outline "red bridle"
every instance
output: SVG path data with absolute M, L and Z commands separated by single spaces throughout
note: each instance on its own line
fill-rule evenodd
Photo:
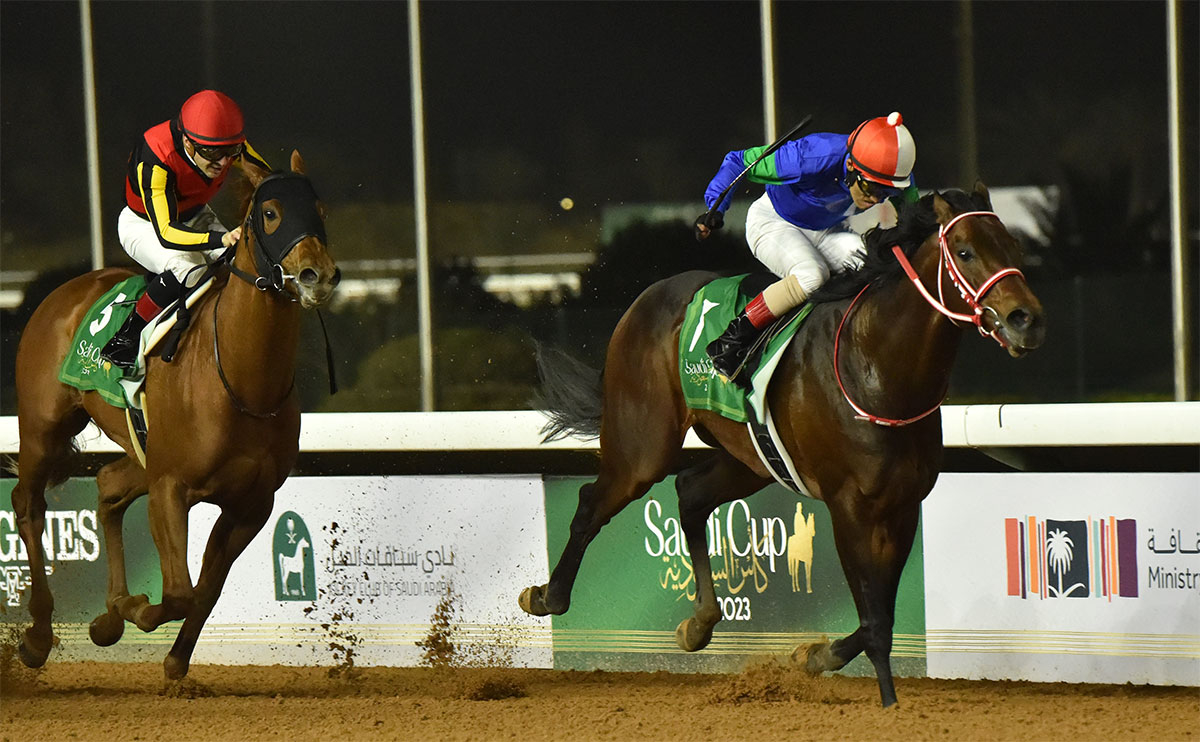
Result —
M 938 275 L 945 272 L 959 291 L 962 298 L 972 310 L 971 314 L 956 313 L 946 307 L 942 282 L 938 281 L 938 299 L 934 298 L 925 287 L 916 271 L 899 245 L 893 246 L 892 251 L 913 284 L 922 296 L 931 306 L 954 322 L 965 322 L 974 324 L 982 335 L 991 337 L 1003 347 L 1007 348 L 1007 343 L 998 335 L 999 323 L 994 323 L 990 330 L 984 328 L 982 319 L 985 311 L 995 311 L 981 305 L 982 297 L 1004 278 L 1013 275 L 1025 278 L 1016 267 L 1003 268 L 994 274 L 977 289 L 973 287 L 954 260 L 947 237 L 950 229 L 963 218 L 973 216 L 999 218 L 995 213 L 988 211 L 972 211 L 959 214 L 940 227 L 938 237 L 940 249 Z M 903 419 L 890 419 L 874 415 L 864 410 L 850 398 L 842 381 L 837 361 L 842 330 L 853 308 L 869 286 L 863 288 L 851 303 L 842 319 L 835 336 L 834 355 L 835 377 L 845 399 L 854 410 L 857 418 L 885 426 L 903 426 L 917 421 L 931 414 L 940 407 L 945 396 L 945 389 L 935 405 L 919 415 Z

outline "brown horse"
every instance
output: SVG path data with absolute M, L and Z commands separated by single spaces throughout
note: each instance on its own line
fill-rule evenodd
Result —
M 781 437 L 809 494 L 827 503 L 839 556 L 860 617 L 860 627 L 847 637 L 792 653 L 813 673 L 839 669 L 864 650 L 875 668 L 884 707 L 896 703 L 890 656 L 897 586 L 914 538 L 921 503 L 936 481 L 944 452 L 939 405 L 945 394 L 962 331 L 926 300 L 924 286 L 964 284 L 969 300 L 957 292 L 941 307 L 961 320 L 973 321 L 1016 356 L 1040 345 L 1045 334 L 1041 306 L 1014 265 L 1020 260 L 1020 246 L 991 211 L 986 188 L 980 183 L 973 193 L 932 194 L 903 210 L 897 228 L 869 233 L 867 266 L 861 271 L 829 282 L 777 369 L 767 396 Z M 714 274 L 691 271 L 651 285 L 626 312 L 611 338 L 602 375 L 561 354 L 538 354 L 550 438 L 569 433 L 600 438 L 601 457 L 598 479 L 582 487 L 567 544 L 548 584 L 525 589 L 518 603 L 534 616 L 567 612 L 573 585 L 586 547 L 608 521 L 657 482 L 675 471 L 681 523 L 691 555 L 707 554 L 705 526 L 711 512 L 721 504 L 749 496 L 772 481 L 743 423 L 685 405 L 680 386 L 679 337 L 687 303 Z M 705 648 L 721 615 L 708 558 L 695 558 L 696 612 L 676 629 L 677 644 L 687 652 Z M 681 471 L 681 446 L 690 427 L 714 449 L 701 462 Z M 920 292 L 905 278 L 890 248 L 898 243 L 923 287 Z
M 126 620 L 149 632 L 168 621 L 184 619 L 164 666 L 168 679 L 186 676 L 198 635 L 218 598 L 232 564 L 270 516 L 276 491 L 287 477 L 298 454 L 300 411 L 294 381 L 301 312 L 329 299 L 340 274 L 325 245 L 324 210 L 306 176 L 300 154 L 293 151 L 290 172 L 245 171 L 254 191 L 249 197 L 241 239 L 223 286 L 204 297 L 192 310 L 192 328 L 183 338 L 171 364 L 151 357 L 145 384 L 147 436 L 145 469 L 138 462 L 123 411 L 106 403 L 96 392 L 82 392 L 57 380 L 57 374 L 79 323 L 95 300 L 132 272 L 124 269 L 105 269 L 85 274 L 59 287 L 42 302 L 24 329 L 16 360 L 19 430 L 18 480 L 11 497 L 20 532 L 30 558 L 32 626 L 25 631 L 18 654 L 30 668 L 43 665 L 54 642 L 51 626 L 53 599 L 47 582 L 41 537 L 46 509 L 45 489 L 68 476 L 74 438 L 90 419 L 128 454 L 102 468 L 97 475 L 100 520 L 107 549 L 108 575 L 107 611 L 91 622 L 91 639 L 100 646 L 112 645 L 122 636 Z M 121 521 L 129 504 L 148 491 L 150 531 L 159 553 L 163 583 L 161 604 L 150 604 L 145 595 L 129 596 L 126 580 Z M 197 583 L 191 584 L 187 561 L 188 510 L 199 501 L 215 504 L 222 509 L 209 537 Z

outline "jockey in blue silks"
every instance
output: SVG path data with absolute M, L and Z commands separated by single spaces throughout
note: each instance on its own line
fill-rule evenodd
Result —
M 752 254 L 780 279 L 754 298 L 707 349 L 718 374 L 745 387 L 749 382 L 738 373 L 757 337 L 780 316 L 801 304 L 834 273 L 859 269 L 863 263 L 863 242 L 859 232 L 851 231 L 845 220 L 880 204 L 876 223 L 891 227 L 897 215 L 892 199 L 916 200 L 917 193 L 911 176 L 916 157 L 915 142 L 897 111 L 888 116 L 866 120 L 849 135 L 816 133 L 788 142 L 753 166 L 746 176 L 750 181 L 765 184 L 765 193 L 749 207 L 745 234 Z M 708 211 L 695 221 L 696 237 L 702 240 L 722 225 L 733 194 L 717 205 L 716 198 L 768 147 L 759 147 L 729 152 L 705 192 Z

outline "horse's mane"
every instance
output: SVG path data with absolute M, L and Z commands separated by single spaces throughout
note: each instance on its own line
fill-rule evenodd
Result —
M 865 234 L 866 257 L 862 268 L 855 272 L 835 275 L 809 297 L 813 304 L 842 300 L 854 296 L 869 283 L 887 283 L 903 273 L 891 250 L 894 245 L 900 245 L 905 255 L 911 257 L 917 249 L 938 227 L 933 205 L 934 194 L 930 193 L 915 202 L 902 202 L 899 209 L 897 226 L 886 229 L 875 227 Z M 991 210 L 984 195 L 955 190 L 939 193 L 956 211 Z
M 244 177 L 230 178 L 230 185 L 232 194 L 234 201 L 237 205 L 237 217 L 239 221 L 245 218 L 248 211 L 254 194 L 255 188 L 248 178 Z

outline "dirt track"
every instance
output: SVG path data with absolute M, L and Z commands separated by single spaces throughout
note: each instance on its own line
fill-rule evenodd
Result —
M 483 669 L 356 669 L 331 676 L 328 668 L 195 666 L 183 684 L 165 684 L 160 664 L 51 663 L 37 673 L 6 662 L 0 689 L 0 737 L 6 742 L 82 740 L 352 740 L 656 740 L 829 739 L 966 740 L 1163 740 L 1200 739 L 1200 689 L 898 679 L 899 709 L 881 710 L 874 680 L 833 676 L 813 679 L 795 668 L 763 664 L 733 676 Z

